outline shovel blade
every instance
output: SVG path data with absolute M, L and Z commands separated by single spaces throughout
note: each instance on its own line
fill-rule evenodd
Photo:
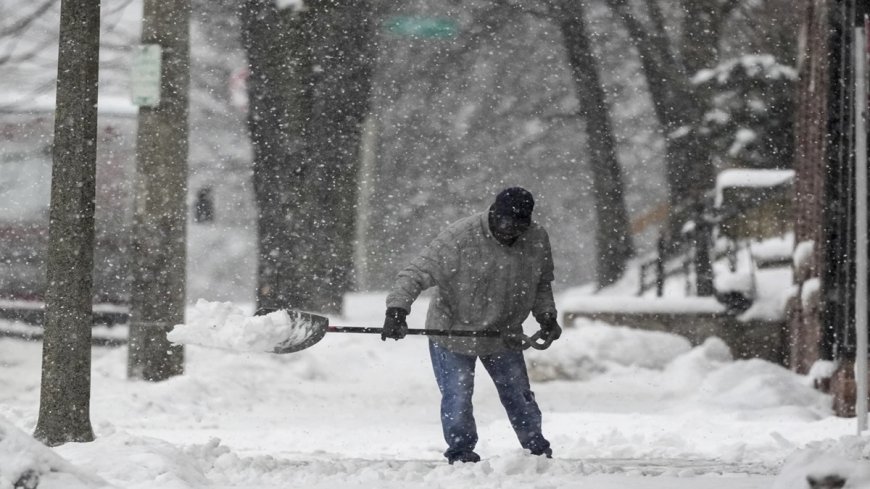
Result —
M 320 341 L 324 336 L 329 326 L 329 321 L 327 317 L 300 311 L 286 309 L 282 311 L 287 314 L 289 321 L 288 326 L 281 329 L 282 334 L 270 352 L 280 354 L 291 353 L 303 350 L 312 346 Z M 274 309 L 259 309 L 255 315 L 264 315 L 277 311 Z

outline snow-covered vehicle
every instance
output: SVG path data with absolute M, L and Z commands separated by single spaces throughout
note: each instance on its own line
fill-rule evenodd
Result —
M 48 241 L 49 213 L 51 186 L 53 115 L 50 102 L 37 100 L 25 110 L 17 107 L 4 107 L 0 114 L 0 315 L 29 322 L 39 321 L 45 289 L 45 258 Z M 108 101 L 105 106 L 101 103 L 98 130 L 94 288 L 95 318 L 98 322 L 112 323 L 125 319 L 124 307 L 129 301 L 127 265 L 129 257 L 129 226 L 132 214 L 132 194 L 134 162 L 134 139 L 128 136 L 135 133 L 135 109 L 127 103 Z

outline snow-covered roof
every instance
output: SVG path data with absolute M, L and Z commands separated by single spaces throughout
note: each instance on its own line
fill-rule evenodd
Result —
M 737 187 L 752 188 L 770 188 L 789 183 L 793 180 L 795 174 L 794 170 L 772 169 L 728 169 L 719 173 L 716 180 L 715 195 L 715 206 L 720 207 L 723 201 L 723 193 L 724 189 Z

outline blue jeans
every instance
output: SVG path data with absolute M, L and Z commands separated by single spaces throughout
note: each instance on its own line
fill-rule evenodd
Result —
M 472 404 L 476 360 L 479 358 L 495 384 L 502 404 L 522 447 L 537 455 L 547 453 L 550 445 L 541 432 L 541 413 L 530 387 L 527 371 L 522 352 L 512 351 L 477 357 L 454 353 L 430 341 L 430 353 L 436 380 L 442 395 L 441 408 L 441 418 L 443 433 L 449 449 L 443 454 L 449 459 L 464 453 L 473 452 L 478 439 Z

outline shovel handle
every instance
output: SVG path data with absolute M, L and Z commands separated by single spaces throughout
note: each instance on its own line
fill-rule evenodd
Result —
M 412 335 L 441 336 L 470 337 L 499 337 L 500 333 L 496 331 L 449 330 L 433 329 L 408 329 L 405 334 Z M 333 326 L 328 326 L 326 332 L 380 334 L 383 332 L 383 328 L 369 327 Z

